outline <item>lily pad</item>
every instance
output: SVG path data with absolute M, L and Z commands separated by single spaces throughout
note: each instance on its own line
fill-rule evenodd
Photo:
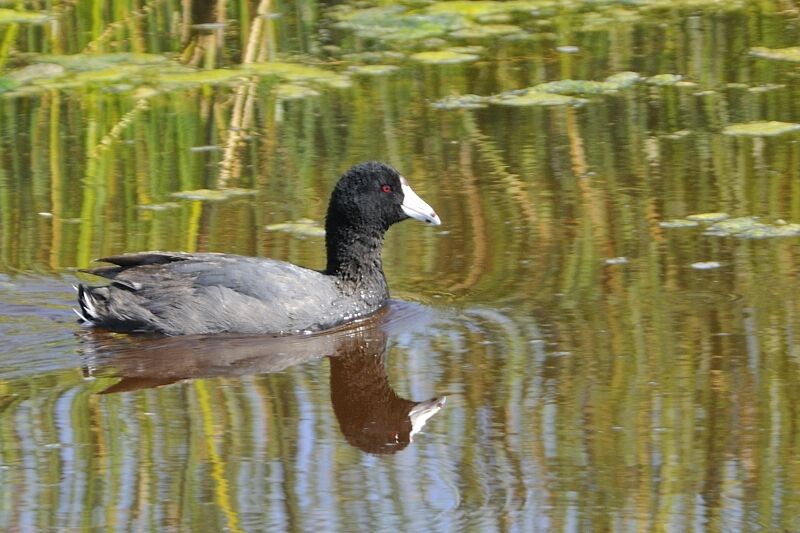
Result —
M 255 63 L 249 64 L 244 67 L 245 70 L 259 75 L 274 75 L 290 81 L 326 81 L 341 77 L 340 74 L 319 67 L 285 62 L 266 62 L 264 63 Z
M 344 60 L 360 64 L 379 64 L 391 61 L 396 61 L 404 59 L 405 55 L 402 53 L 390 51 L 366 51 L 368 52 L 351 53 L 345 54 L 340 57 Z
M 660 227 L 669 228 L 693 227 L 703 224 L 710 224 L 703 235 L 726 237 L 732 237 L 750 239 L 757 239 L 777 237 L 787 237 L 800 236 L 800 224 L 788 224 L 781 220 L 774 224 L 762 222 L 757 217 L 751 216 L 729 218 L 728 214 L 720 212 L 711 212 L 690 215 L 684 219 L 677 219 L 660 223 Z
M 320 92 L 312 88 L 303 85 L 288 83 L 279 84 L 275 89 L 275 94 L 278 99 L 283 100 L 295 100 L 313 97 L 320 96 Z
M 717 222 L 708 227 L 705 234 L 715 236 L 731 236 L 765 226 L 766 225 L 758 221 L 757 217 L 747 216 L 741 217 L 731 218 Z
M 74 75 L 71 79 L 82 85 L 88 85 L 94 83 L 110 83 L 129 79 L 136 74 L 140 72 L 140 67 L 133 65 L 118 65 L 113 67 L 100 70 L 82 71 Z
M 612 85 L 617 89 L 623 89 L 632 86 L 641 80 L 642 78 L 640 73 L 629 71 L 625 71 L 610 76 L 605 79 L 605 83 Z
M 302 218 L 297 220 L 283 223 L 272 224 L 265 227 L 266 230 L 284 232 L 305 237 L 325 237 L 325 229 L 317 222 L 310 219 Z
M 757 57 L 775 60 L 783 61 L 800 62 L 800 46 L 795 47 L 781 48 L 774 49 L 763 47 L 755 47 L 750 49 L 750 54 Z
M 433 103 L 432 106 L 437 109 L 475 109 L 484 108 L 488 106 L 487 97 L 470 94 L 465 95 L 458 95 L 448 96 Z
M 735 235 L 737 238 L 746 238 L 757 239 L 779 237 L 791 237 L 800 236 L 800 224 L 770 225 L 772 224 L 762 224 L 743 231 Z
M 659 226 L 663 228 L 682 228 L 697 227 L 700 223 L 697 221 L 685 219 L 674 219 L 668 221 L 660 222 Z
M 783 89 L 787 86 L 783 84 L 767 83 L 753 86 L 748 88 L 747 91 L 753 93 L 764 93 L 782 89 Z
M 156 65 L 168 63 L 169 61 L 166 57 L 156 54 L 136 53 L 82 54 L 59 55 L 51 54 L 42 55 L 35 57 L 35 63 L 51 63 L 60 65 L 71 71 L 80 71 L 103 70 L 107 69 L 116 65 Z
M 756 121 L 754 122 L 733 124 L 723 128 L 722 133 L 727 135 L 738 136 L 750 136 L 754 137 L 763 136 L 776 136 L 800 130 L 800 124 L 775 121 Z
M 505 93 L 488 98 L 488 102 L 492 104 L 508 106 L 560 106 L 579 105 L 587 102 L 587 100 L 571 96 L 551 93 L 532 91 L 528 91 L 521 94 L 509 94 Z
M 357 75 L 380 76 L 389 74 L 399 70 L 399 66 L 394 65 L 369 64 L 369 65 L 352 66 L 347 70 L 350 72 Z
M 501 12 L 496 13 L 491 13 L 475 17 L 478 22 L 485 24 L 502 24 L 511 23 L 513 20 L 511 13 Z
M 479 45 L 466 45 L 462 46 L 455 46 L 447 48 L 450 51 L 459 53 L 472 54 L 482 54 L 485 50 L 484 46 Z
M 565 79 L 539 84 L 532 89 L 537 92 L 542 92 L 566 95 L 589 94 L 601 94 L 614 91 L 618 88 L 611 84 L 604 82 L 580 80 Z
M 518 26 L 506 24 L 487 24 L 483 25 L 473 25 L 450 33 L 451 37 L 462 39 L 478 39 L 510 34 L 520 31 Z
M 164 211 L 172 209 L 179 208 L 180 204 L 176 202 L 164 202 L 166 203 L 150 204 L 142 204 L 137 206 L 137 209 L 148 211 Z
M 215 190 L 207 189 L 201 189 L 186 191 L 181 191 L 170 194 L 172 197 L 182 199 L 208 201 L 221 201 L 243 196 L 253 195 L 257 192 L 252 189 L 231 188 L 229 189 L 219 189 Z
M 429 51 L 421 52 L 411 55 L 410 58 L 416 61 L 428 64 L 455 64 L 471 62 L 478 60 L 480 58 L 479 55 L 462 53 L 446 50 L 440 50 L 436 51 Z
M 675 74 L 660 74 L 647 78 L 646 82 L 651 85 L 662 86 L 668 86 L 676 84 L 682 80 L 682 76 Z
M 361 37 L 387 41 L 397 41 L 414 42 L 431 37 L 439 36 L 466 26 L 463 15 L 456 13 L 409 13 L 406 7 L 395 5 L 389 5 L 345 12 L 334 12 L 333 16 L 338 19 L 335 27 L 352 30 Z
M 709 212 L 707 213 L 701 213 L 689 215 L 685 218 L 689 219 L 687 220 L 709 223 L 717 222 L 731 218 L 727 213 L 721 212 Z
M 0 25 L 18 23 L 44 24 L 49 18 L 48 14 L 36 12 L 12 9 L 0 8 Z
M 432 4 L 426 8 L 426 13 L 439 14 L 457 14 L 473 18 L 482 17 L 504 13 L 519 12 L 529 12 L 541 7 L 541 1 L 529 0 L 517 0 L 503 1 L 481 0 L 474 1 L 460 0 L 448 1 L 437 2 Z
M 163 84 L 182 85 L 191 85 L 214 84 L 226 82 L 236 78 L 240 78 L 247 75 L 242 70 L 234 69 L 211 69 L 207 70 L 186 70 L 162 73 L 158 78 Z
M 705 262 L 696 262 L 691 264 L 691 268 L 699 270 L 705 270 L 716 269 L 721 267 L 721 263 L 717 261 L 709 261 Z
M 14 70 L 8 73 L 8 77 L 17 83 L 22 84 L 28 83 L 33 80 L 43 78 L 50 79 L 62 76 L 66 71 L 63 66 L 53 63 L 37 63 Z

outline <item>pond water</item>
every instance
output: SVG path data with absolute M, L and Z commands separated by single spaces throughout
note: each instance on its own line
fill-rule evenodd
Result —
M 45 14 L 0 8 L 0 351 L 0 526 L 1 530 L 472 531 L 797 531 L 800 527 L 800 267 L 800 10 L 785 1 L 419 2 L 405 4 L 252 2 L 191 3 L 169 0 L 139 8 L 116 0 L 108 11 L 87 3 L 53 3 Z M 272 257 L 322 269 L 325 243 L 320 231 L 329 192 L 341 171 L 368 158 L 397 166 L 444 221 L 438 228 L 405 221 L 388 232 L 383 262 L 394 300 L 379 316 L 350 328 L 303 338 L 164 338 L 121 335 L 81 328 L 75 321 L 73 289 L 94 258 L 138 250 L 213 251 Z

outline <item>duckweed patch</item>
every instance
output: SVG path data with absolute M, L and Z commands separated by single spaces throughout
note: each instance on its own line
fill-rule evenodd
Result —
M 162 56 L 155 54 L 116 53 L 110 54 L 39 55 L 34 57 L 32 64 L 12 71 L 0 80 L 0 92 L 22 94 L 40 91 L 44 89 L 66 89 L 97 85 L 103 85 L 107 91 L 132 92 L 138 98 L 142 90 L 149 90 L 151 95 L 164 90 L 183 89 L 205 85 L 239 83 L 255 76 L 262 77 L 272 76 L 291 83 L 304 82 L 336 88 L 346 88 L 352 85 L 349 75 L 313 66 L 285 62 L 255 63 L 238 68 L 196 69 L 173 62 Z M 279 89 L 281 97 L 292 98 L 317 95 L 317 91 L 301 83 L 293 90 Z M 391 71 L 394 67 L 384 65 L 361 68 L 358 73 L 374 74 Z
M 736 136 L 749 136 L 753 137 L 766 136 L 776 136 L 800 130 L 800 124 L 775 121 L 756 121 L 745 123 L 733 124 L 723 128 L 722 133 L 727 135 Z
M 324 69 L 319 67 L 286 62 L 269 62 L 265 63 L 254 63 L 246 65 L 244 69 L 248 72 L 259 75 L 273 75 L 289 81 L 312 81 L 335 86 L 347 81 L 345 76 L 336 72 Z
M 264 229 L 268 231 L 289 233 L 301 237 L 325 237 L 325 229 L 312 219 L 302 218 L 297 220 L 283 223 L 279 223 L 268 225 Z
M 356 75 L 379 76 L 390 74 L 400 69 L 395 65 L 369 64 L 371 65 L 357 65 L 349 67 L 348 71 Z
M 687 228 L 696 227 L 700 225 L 699 221 L 684 219 L 674 219 L 668 221 L 660 222 L 659 226 L 663 228 Z
M 636 72 L 623 72 L 608 77 L 603 81 L 592 81 L 567 79 L 543 83 L 529 88 L 512 90 L 489 96 L 480 96 L 471 94 L 463 95 L 451 95 L 434 102 L 432 106 L 438 109 L 472 109 L 484 107 L 488 104 L 511 106 L 548 106 L 581 105 L 588 101 L 575 95 L 594 95 L 611 94 L 632 86 L 643 78 Z
M 571 96 L 559 94 L 534 91 L 527 91 L 520 94 L 513 94 L 503 93 L 489 98 L 488 102 L 495 105 L 514 106 L 562 106 L 579 105 L 587 102 L 587 100 Z
M 190 86 L 208 84 L 215 84 L 222 83 L 246 76 L 246 73 L 235 69 L 219 69 L 199 70 L 187 69 L 164 72 L 157 79 L 160 85 L 183 86 Z
M 693 214 L 686 217 L 689 221 L 693 221 L 709 223 L 717 222 L 731 218 L 729 214 L 722 212 L 709 212 L 707 213 L 703 213 Z
M 88 54 L 83 53 L 64 55 L 39 55 L 34 58 L 34 63 L 48 63 L 57 64 L 72 72 L 103 70 L 122 65 L 136 65 L 140 66 L 151 65 L 160 65 L 171 62 L 166 57 L 156 54 L 123 52 L 124 53 Z
M 716 269 L 721 267 L 721 263 L 717 261 L 708 261 L 704 262 L 696 262 L 691 264 L 691 268 L 698 270 L 707 270 Z
M 643 78 L 640 73 L 629 71 L 624 71 L 610 76 L 605 79 L 605 83 L 612 85 L 618 90 L 633 86 Z
M 428 64 L 455 64 L 472 62 L 478 60 L 480 56 L 473 54 L 462 53 L 449 50 L 440 50 L 436 51 L 429 51 L 421 52 L 411 55 L 410 58 L 415 61 Z
M 542 92 L 566 95 L 573 95 L 584 94 L 588 95 L 595 94 L 601 94 L 614 91 L 618 88 L 614 85 L 606 82 L 566 79 L 539 84 L 533 88 L 535 91 Z
M 466 25 L 463 16 L 457 13 L 427 13 L 417 14 L 409 13 L 407 8 L 399 5 L 389 5 L 350 11 L 345 8 L 332 14 L 338 21 L 334 27 L 351 30 L 360 37 L 386 41 L 411 42 L 438 36 L 460 29 Z
M 682 76 L 677 74 L 660 74 L 647 78 L 646 83 L 650 85 L 661 86 L 670 86 L 675 85 L 682 80 Z
M 46 13 L 42 13 L 30 11 L 26 11 L 14 9 L 0 8 L 0 25 L 20 23 L 42 24 L 48 21 L 49 17 Z
M 148 204 L 143 204 L 137 205 L 137 209 L 148 211 L 164 211 L 179 208 L 180 204 L 176 202 L 164 202 L 166 203 Z
M 451 37 L 462 39 L 480 39 L 516 33 L 522 30 L 518 26 L 506 24 L 487 24 L 483 25 L 475 25 L 449 33 Z
M 342 60 L 360 64 L 378 64 L 401 60 L 405 58 L 405 54 L 399 52 L 387 51 L 380 52 L 376 51 L 368 51 L 366 52 L 349 53 L 341 56 Z
M 701 225 L 707 225 L 703 235 L 721 237 L 733 237 L 745 239 L 757 239 L 800 236 L 800 224 L 791 224 L 780 221 L 773 223 L 761 222 L 757 216 L 747 216 L 730 218 L 727 213 L 703 213 L 688 216 L 684 219 L 676 219 L 659 223 L 660 227 L 667 228 L 678 228 L 695 227 Z
M 528 12 L 542 7 L 550 2 L 530 0 L 517 0 L 503 1 L 481 0 L 471 1 L 456 0 L 450 1 L 436 2 L 427 7 L 425 11 L 430 14 L 449 14 L 460 15 L 473 18 L 492 16 L 517 12 Z
M 795 47 L 779 48 L 776 49 L 763 47 L 755 47 L 750 49 L 750 54 L 756 57 L 781 61 L 800 62 L 800 46 Z
M 45 78 L 46 79 L 56 78 L 65 74 L 66 70 L 62 65 L 52 63 L 37 63 L 17 69 L 8 73 L 7 78 L 18 84 L 24 84 L 32 82 L 34 80 Z
M 231 188 L 229 189 L 219 189 L 215 190 L 209 189 L 201 189 L 175 192 L 171 194 L 172 197 L 181 199 L 207 201 L 222 201 L 244 196 L 254 195 L 256 191 L 251 189 Z
M 294 100 L 320 96 L 320 92 L 312 88 L 303 85 L 291 83 L 284 83 L 279 85 L 275 89 L 275 94 L 278 99 L 283 100 Z
M 466 95 L 460 95 L 448 96 L 433 103 L 432 106 L 437 109 L 476 109 L 488 107 L 487 97 L 470 94 Z

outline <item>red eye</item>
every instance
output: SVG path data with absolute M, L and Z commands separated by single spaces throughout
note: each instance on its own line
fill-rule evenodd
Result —
M 392 191 L 392 187 L 390 185 L 386 184 L 382 186 L 382 191 L 385 193 L 389 193 Z

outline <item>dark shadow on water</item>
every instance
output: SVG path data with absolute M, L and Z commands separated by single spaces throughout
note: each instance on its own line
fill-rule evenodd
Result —
M 100 394 L 118 393 L 161 386 L 189 379 L 244 376 L 281 372 L 294 366 L 326 357 L 330 358 L 330 386 L 332 406 L 342 432 L 350 444 L 369 453 L 394 453 L 406 447 L 429 419 L 444 406 L 445 396 L 418 402 L 402 398 L 391 387 L 385 366 L 387 342 L 390 335 L 425 328 L 436 318 L 435 312 L 425 306 L 392 300 L 387 307 L 366 320 L 322 334 L 288 337 L 236 335 L 161 337 L 138 335 L 122 335 L 88 329 L 81 332 L 85 376 L 116 377 L 121 379 Z

